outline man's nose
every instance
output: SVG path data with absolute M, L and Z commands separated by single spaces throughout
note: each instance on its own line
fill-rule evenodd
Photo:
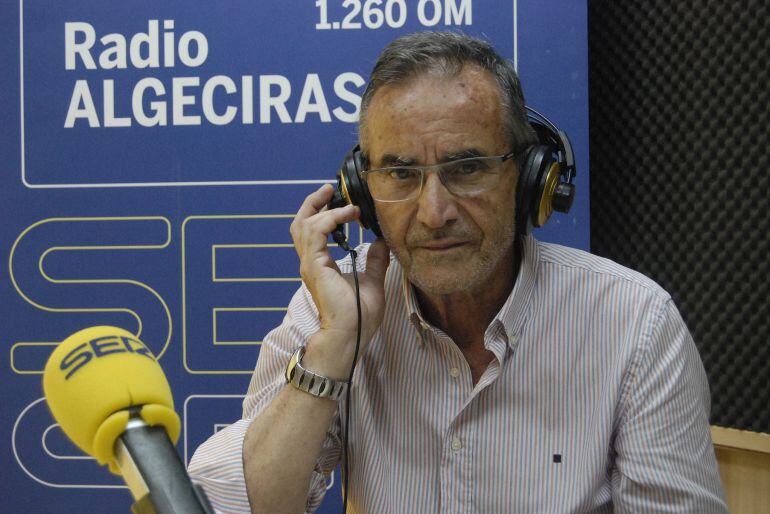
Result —
M 433 229 L 437 229 L 451 223 L 458 218 L 458 210 L 455 197 L 446 188 L 436 172 L 426 172 L 422 189 L 418 201 L 417 221 L 429 228 Z

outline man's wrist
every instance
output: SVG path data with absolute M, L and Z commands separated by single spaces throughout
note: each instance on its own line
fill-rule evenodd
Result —
M 322 330 L 312 335 L 308 341 L 305 354 L 302 361 L 304 367 L 316 373 L 335 380 L 348 381 L 355 351 L 355 334 L 351 338 L 346 334 L 335 332 L 331 333 Z
M 333 379 L 310 370 L 304 367 L 302 362 L 305 351 L 305 347 L 299 347 L 294 353 L 288 362 L 285 374 L 286 381 L 297 389 L 321 398 L 328 398 L 332 400 L 338 400 L 346 393 L 348 386 L 347 381 Z

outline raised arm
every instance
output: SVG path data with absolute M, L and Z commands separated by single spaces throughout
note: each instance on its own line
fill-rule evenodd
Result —
M 333 424 L 338 401 L 318 397 L 286 384 L 283 373 L 292 352 L 300 345 L 307 346 L 301 365 L 313 373 L 339 381 L 347 381 L 353 359 L 357 328 L 356 294 L 351 276 L 342 274 L 327 250 L 328 234 L 339 224 L 355 220 L 359 209 L 351 206 L 330 210 L 324 209 L 332 194 L 332 188 L 326 185 L 306 198 L 291 226 L 291 232 L 300 261 L 300 272 L 306 290 L 295 296 L 285 322 L 265 340 L 244 410 L 244 419 L 213 438 L 219 440 L 203 445 L 191 464 L 191 475 L 212 490 L 213 504 L 222 506 L 222 510 L 237 512 L 247 504 L 238 483 L 245 483 L 251 513 L 301 513 L 315 508 L 322 498 L 324 486 L 319 472 L 331 470 L 339 457 L 337 427 Z M 361 343 L 363 350 L 382 321 L 384 309 L 384 277 L 389 261 L 389 252 L 383 241 L 377 240 L 366 251 L 366 270 L 359 274 L 363 324 Z M 222 471 L 236 464 L 216 460 L 231 458 L 242 440 L 242 471 L 234 468 L 230 474 Z M 265 406 L 264 397 L 271 398 Z

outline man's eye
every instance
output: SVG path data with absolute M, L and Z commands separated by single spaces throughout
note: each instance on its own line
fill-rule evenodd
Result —
M 388 178 L 393 180 L 402 181 L 410 180 L 416 178 L 418 171 L 406 168 L 392 168 L 388 174 Z
M 450 174 L 459 175 L 469 175 L 487 170 L 488 166 L 483 162 L 479 160 L 468 160 L 455 163 L 449 166 L 447 170 Z

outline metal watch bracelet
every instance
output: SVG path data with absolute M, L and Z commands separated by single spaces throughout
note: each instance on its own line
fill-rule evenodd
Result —
M 339 400 L 345 393 L 348 386 L 348 382 L 335 380 L 317 374 L 304 368 L 301 363 L 302 358 L 305 353 L 305 346 L 300 346 L 294 353 L 289 361 L 285 373 L 286 382 L 298 389 L 318 397 Z

